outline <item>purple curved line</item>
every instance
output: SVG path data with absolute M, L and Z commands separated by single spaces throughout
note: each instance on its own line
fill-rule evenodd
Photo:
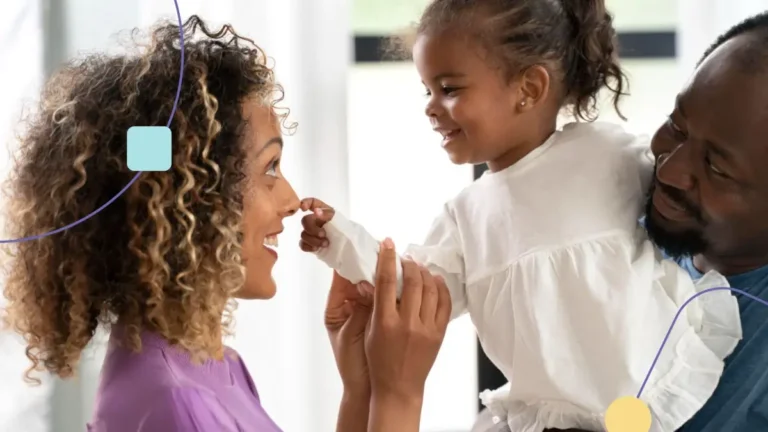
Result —
M 667 333 L 643 382 L 640 389 L 637 394 L 638 399 L 641 395 L 654 368 L 667 341 L 676 322 L 683 310 L 692 300 L 705 293 L 720 290 L 729 290 L 745 296 L 766 306 L 768 306 L 768 301 L 764 300 L 739 289 L 727 287 L 716 287 L 703 290 L 695 294 L 685 301 L 678 310 Z
M 100 212 L 119 198 L 137 181 L 142 172 L 140 170 L 126 186 L 121 189 L 118 193 L 98 208 L 80 219 L 63 227 L 58 228 L 48 232 L 32 236 L 15 239 L 0 240 L 0 244 L 14 243 L 18 243 L 35 240 L 59 233 L 82 223 L 86 221 Z M 179 77 L 176 94 L 171 114 L 168 120 L 166 127 L 170 126 L 177 110 L 179 100 L 182 87 L 185 62 L 184 35 L 182 20 L 177 0 L 173 0 L 179 25 L 180 47 L 181 57 Z

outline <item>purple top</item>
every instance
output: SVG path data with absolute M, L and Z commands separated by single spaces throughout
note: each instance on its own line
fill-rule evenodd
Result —
M 188 353 L 170 345 L 159 336 L 149 333 L 142 334 L 142 351 L 138 355 L 115 343 L 122 331 L 118 326 L 114 326 L 102 370 L 93 419 L 87 426 L 88 432 L 238 432 L 243 431 L 266 432 L 281 432 L 262 407 L 256 389 L 248 371 L 237 353 L 232 348 L 226 348 L 225 360 L 220 361 L 210 360 L 202 364 L 193 364 Z

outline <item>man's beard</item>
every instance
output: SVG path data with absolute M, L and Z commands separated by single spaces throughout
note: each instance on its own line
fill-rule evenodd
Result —
M 652 217 L 654 208 L 652 201 L 653 193 L 657 187 L 663 188 L 664 193 L 677 204 L 685 208 L 702 226 L 704 221 L 699 210 L 686 199 L 678 190 L 661 185 L 654 179 L 651 184 L 647 197 L 645 212 L 645 228 L 651 241 L 668 255 L 673 258 L 678 258 L 692 256 L 705 252 L 708 248 L 708 244 L 704 237 L 701 229 L 691 229 L 679 231 L 670 231 Z

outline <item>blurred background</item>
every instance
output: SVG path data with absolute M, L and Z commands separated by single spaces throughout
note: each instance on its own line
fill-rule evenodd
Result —
M 284 172 L 301 196 L 320 196 L 369 228 L 377 236 L 391 236 L 399 246 L 421 241 L 440 206 L 480 174 L 483 167 L 451 166 L 423 114 L 423 89 L 412 63 L 383 60 L 379 46 L 381 40 L 415 21 L 428 0 L 177 0 L 183 19 L 195 13 L 214 24 L 232 23 L 239 32 L 256 40 L 275 61 L 279 78 L 286 88 L 286 102 L 300 128 L 286 140 Z M 242 303 L 237 312 L 236 336 L 229 342 L 241 352 L 257 383 L 266 408 L 285 431 L 333 431 L 341 387 L 322 324 L 322 311 L 330 278 L 329 270 L 298 250 L 298 219 L 291 221 L 281 239 L 281 257 L 276 269 L 278 295 L 272 301 Z M 176 19 L 173 0 L 20 0 L 0 5 L 0 110 L 0 171 L 5 174 L 21 114 L 33 105 L 41 82 L 62 63 L 92 51 L 116 49 L 132 27 L 145 27 L 165 18 Z M 620 35 L 622 63 L 630 79 L 630 95 L 623 104 L 627 128 L 635 132 L 652 134 L 672 108 L 675 96 L 701 54 L 720 32 L 749 15 L 768 9 L 768 0 L 606 0 Z M 82 431 L 91 414 L 104 346 L 104 335 L 97 336 L 82 363 L 77 378 L 65 381 L 46 377 L 41 386 L 31 387 L 20 378 L 28 364 L 19 338 L 7 331 L 0 331 L 0 431 L 65 432 Z M 453 322 L 428 384 L 421 428 L 423 432 L 468 431 L 478 410 L 478 391 L 504 384 L 478 348 L 471 323 L 466 316 Z M 620 121 L 606 105 L 601 120 Z

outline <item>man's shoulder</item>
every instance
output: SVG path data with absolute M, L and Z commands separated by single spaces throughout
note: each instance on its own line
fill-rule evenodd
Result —
M 768 266 L 764 266 L 741 274 L 728 277 L 729 281 L 733 287 L 742 289 L 749 292 L 754 295 L 763 298 L 768 294 L 768 270 Z

